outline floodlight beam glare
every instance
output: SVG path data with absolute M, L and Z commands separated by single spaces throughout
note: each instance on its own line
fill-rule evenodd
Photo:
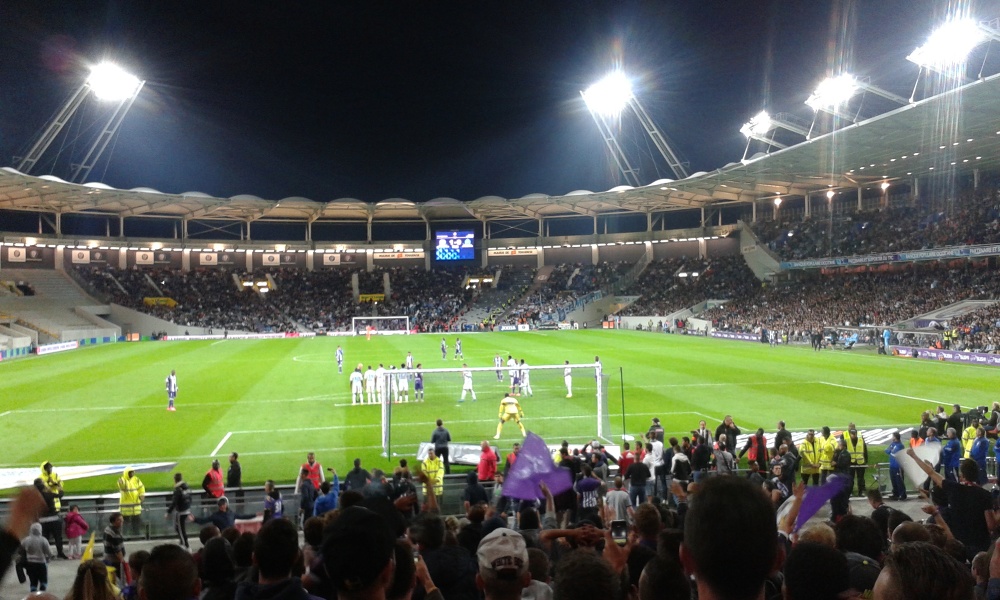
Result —
M 815 110 L 828 109 L 833 109 L 848 102 L 857 92 L 859 87 L 853 75 L 845 73 L 834 77 L 829 77 L 820 83 L 805 103 Z
M 140 85 L 139 79 L 125 71 L 117 65 L 107 62 L 103 62 L 93 67 L 87 81 L 95 96 L 100 100 L 113 101 L 121 101 L 131 96 Z
M 626 75 L 620 71 L 614 71 L 601 80 L 587 88 L 583 93 L 584 100 L 591 111 L 604 116 L 616 116 L 621 113 L 633 97 L 631 83 Z
M 987 36 L 974 20 L 966 18 L 954 18 L 947 21 L 930 35 L 924 45 L 917 48 L 906 58 L 920 66 L 941 68 L 955 66 L 963 63 L 974 48 L 987 40 Z

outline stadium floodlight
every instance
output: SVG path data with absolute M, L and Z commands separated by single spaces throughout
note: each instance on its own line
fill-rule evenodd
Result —
M 90 172 L 111 140 L 115 137 L 123 120 L 145 83 L 112 63 L 105 62 L 94 66 L 86 79 L 42 131 L 27 153 L 19 162 L 17 168 L 21 173 L 28 174 L 81 106 L 92 94 L 97 100 L 117 104 L 111 111 L 107 122 L 94 139 L 83 159 L 73 167 L 70 182 L 81 183 L 86 180 Z
M 631 83 L 627 76 L 621 71 L 614 71 L 582 92 L 584 100 L 591 111 L 600 115 L 608 117 L 618 116 L 626 107 L 633 96 Z
M 109 62 L 103 62 L 93 67 L 87 81 L 93 92 L 95 97 L 101 100 L 119 102 L 128 98 L 134 94 L 141 83 L 137 77 L 128 73 L 119 66 Z
M 780 208 L 780 206 L 782 202 L 782 198 L 780 197 L 775 197 L 773 201 L 775 208 Z
M 921 67 L 937 70 L 956 66 L 964 63 L 970 52 L 977 46 L 987 41 L 987 36 L 976 21 L 966 18 L 955 18 L 947 21 L 930 35 L 924 45 L 917 48 L 905 58 Z
M 770 116 L 767 111 L 761 111 L 741 127 L 740 132 L 749 139 L 754 139 L 765 136 L 769 132 L 775 128 L 774 124 Z
M 857 92 L 860 87 L 853 75 L 845 73 L 840 75 L 828 78 L 821 82 L 805 102 L 809 106 L 815 111 L 833 111 L 838 107 L 848 102 Z

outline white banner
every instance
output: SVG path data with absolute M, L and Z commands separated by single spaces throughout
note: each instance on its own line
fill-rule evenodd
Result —
M 280 255 L 276 253 L 266 253 L 262 255 L 262 264 L 265 266 L 280 266 Z
M 135 253 L 135 265 L 154 265 L 154 253 L 149 251 L 139 251 Z
M 326 253 L 322 255 L 322 266 L 339 266 L 341 262 L 339 253 Z
M 538 248 L 527 248 L 525 249 L 490 249 L 486 252 L 488 256 L 508 256 L 531 255 L 538 255 Z
M 79 347 L 79 341 L 71 341 L 69 342 L 56 343 L 50 344 L 40 345 L 36 347 L 36 355 L 42 355 L 75 349 Z
M 139 463 L 104 465 L 56 466 L 56 470 L 61 480 L 66 481 L 105 475 L 120 475 L 126 467 L 130 467 L 137 472 L 171 472 L 177 464 L 176 462 L 161 462 L 159 463 Z M 7 489 L 25 486 L 31 486 L 39 474 L 39 469 L 35 467 L 26 467 L 22 468 L 8 468 L 0 469 L 0 489 Z
M 423 259 L 426 254 L 422 251 L 415 252 L 403 252 L 381 253 L 374 253 L 374 258 L 383 260 L 398 259 Z
M 206 253 L 204 252 L 199 255 L 199 265 L 218 265 L 218 257 L 217 253 Z
M 8 262 L 26 262 L 26 253 L 25 248 L 21 247 L 9 247 L 7 257 Z
M 527 324 L 518 324 L 516 329 L 520 332 L 525 332 L 530 331 L 530 326 Z
M 73 264 L 89 264 L 91 256 L 89 250 L 73 250 L 71 260 Z

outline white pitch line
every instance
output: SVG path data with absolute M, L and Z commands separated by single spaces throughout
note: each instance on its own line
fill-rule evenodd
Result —
M 2 413 L 0 413 L 0 418 L 12 413 L 13 411 L 11 410 L 9 410 Z
M 935 404 L 945 405 L 953 403 L 946 401 L 934 400 L 925 398 L 894 393 L 871 389 L 821 381 L 816 383 L 830 386 L 878 394 L 919 401 Z M 975 408 L 968 406 L 962 406 L 962 408 Z
M 215 457 L 219 451 L 230 438 L 233 434 L 233 432 L 228 432 L 222 439 L 212 452 L 210 456 Z

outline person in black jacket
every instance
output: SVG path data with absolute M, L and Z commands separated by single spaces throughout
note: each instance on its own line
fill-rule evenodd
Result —
M 189 487 L 184 480 L 181 473 L 175 473 L 174 478 L 174 486 L 170 504 L 167 511 L 165 518 L 170 518 L 173 514 L 175 530 L 179 537 L 180 545 L 186 549 L 190 549 L 188 538 L 186 531 L 186 523 L 190 515 L 191 501 L 191 492 Z
M 41 478 L 34 479 L 34 486 L 42 496 L 46 506 L 46 511 L 43 512 L 39 519 L 43 529 L 43 537 L 48 538 L 51 536 L 54 539 L 58 557 L 63 559 L 67 558 L 63 550 L 63 541 L 62 536 L 63 526 L 63 522 L 59 515 L 59 510 L 56 505 L 56 496 L 50 492 Z
M 833 456 L 832 465 L 833 475 L 845 481 L 842 491 L 832 498 L 830 502 L 831 508 L 831 518 L 836 519 L 849 513 L 849 501 L 852 485 L 851 455 L 847 449 L 846 441 L 842 438 L 837 439 L 837 446 Z
M 731 415 L 726 415 L 722 423 L 715 429 L 715 440 L 720 440 L 723 434 L 727 439 L 726 449 L 735 455 L 736 451 L 737 438 L 741 433 L 740 427 L 736 426 Z
M 229 527 L 233 527 L 237 519 L 246 520 L 255 518 L 259 515 L 253 514 L 238 514 L 230 510 L 227 497 L 222 497 L 217 500 L 218 510 L 207 517 L 195 518 L 192 514 L 189 519 L 201 525 L 212 524 L 222 531 Z
M 705 477 L 709 471 L 713 454 L 710 444 L 705 441 L 700 435 L 694 435 L 695 445 L 691 457 L 691 465 L 693 473 L 693 481 L 697 483 L 701 481 L 703 477 Z

